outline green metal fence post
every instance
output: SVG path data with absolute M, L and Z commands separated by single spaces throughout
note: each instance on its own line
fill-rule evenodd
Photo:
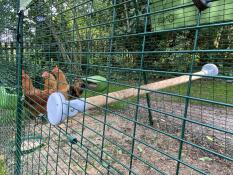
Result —
M 147 93 L 146 96 L 148 111 L 148 115 L 149 123 L 152 127 L 153 125 L 153 119 L 151 109 L 151 99 L 149 93 Z M 148 80 L 147 77 L 146 72 L 143 72 L 143 74 L 144 84 L 148 84 Z
M 153 119 L 151 109 L 151 100 L 150 95 L 148 92 L 146 95 L 147 106 L 148 108 L 148 115 L 149 123 L 152 127 L 153 125 Z M 147 84 L 148 82 L 147 74 L 144 70 L 143 73 L 143 78 L 144 84 Z M 135 13 L 136 11 L 136 16 L 140 15 L 139 14 L 138 6 L 138 2 L 135 2 L 135 0 L 133 2 L 136 10 Z M 139 17 L 136 18 L 137 22 L 136 27 L 138 31 L 139 26 L 138 28 L 139 21 Z M 149 14 L 150 12 L 150 8 L 148 7 L 150 7 L 148 4 L 146 11 L 147 10 Z M 142 64 L 143 70 L 145 66 L 144 65 L 144 60 Z M 150 4 L 150 0 L 149 0 L 149 2 Z M 142 49 L 141 47 L 140 49 Z
M 117 0 L 112 0 L 112 6 L 113 4 L 112 13 L 112 21 L 111 34 L 111 38 L 109 40 L 109 49 L 110 53 L 108 57 L 107 63 L 108 67 L 107 74 L 107 81 L 108 79 L 106 93 L 107 95 L 105 108 L 104 115 L 104 119 L 103 132 L 102 136 L 103 135 L 101 147 L 101 160 L 103 159 L 104 151 L 103 153 L 105 142 L 105 135 L 107 119 L 107 110 L 109 109 L 108 100 L 109 88 L 110 84 L 109 81 L 111 77 L 111 70 L 110 68 L 112 63 L 112 59 L 113 53 L 112 55 L 114 40 L 113 38 L 115 33 L 115 29 L 116 21 L 115 23 L 116 17 L 116 8 L 115 8 Z
M 186 98 L 185 100 L 185 104 L 184 117 L 182 124 L 181 133 L 180 139 L 181 137 L 181 139 L 179 147 L 178 158 L 180 161 L 177 162 L 176 175 L 180 174 L 179 173 L 180 167 L 180 162 L 182 158 L 183 142 L 184 144 L 183 140 L 185 135 L 186 127 L 186 119 L 188 114 L 188 110 L 190 102 L 190 98 Z M 188 85 L 187 89 L 186 96 L 190 96 L 191 93 L 192 81 L 193 66 L 195 58 L 195 52 L 192 56 L 192 61 L 190 67 L 190 73 Z M 197 16 L 197 22 L 196 26 L 197 28 L 195 31 L 195 38 L 194 42 L 193 51 L 197 50 L 198 38 L 200 28 L 199 30 L 198 26 L 200 25 L 201 16 L 201 13 L 200 10 Z
M 139 104 L 140 96 L 140 89 L 142 78 L 144 78 L 144 83 L 145 81 L 145 77 L 143 71 L 144 73 L 144 56 L 146 39 L 146 35 L 144 34 L 142 38 L 141 52 L 140 57 L 140 65 L 139 74 L 138 85 L 137 100 L 137 104 Z M 134 120 L 133 130 L 132 135 L 133 136 L 130 155 L 130 160 L 129 169 L 130 167 L 129 175 L 131 175 L 132 174 L 133 162 L 134 155 L 135 149 L 136 140 L 134 139 L 136 138 L 137 124 L 138 118 L 139 106 L 137 105 L 135 109 Z M 144 33 L 146 33 L 147 29 L 148 22 L 148 18 L 146 15 L 144 18 Z M 150 0 L 147 0 L 146 7 L 146 13 L 149 13 L 149 10 Z M 162 174 L 163 174 L 160 170 L 156 168 L 156 171 Z M 137 2 L 134 1 L 134 3 L 137 7 Z
M 20 175 L 21 173 L 21 154 L 22 156 L 21 149 L 21 145 L 22 139 L 21 141 L 22 131 L 22 95 L 23 97 L 22 90 L 22 67 L 23 47 L 23 22 L 24 12 L 22 11 L 21 10 L 18 14 L 18 18 L 17 37 L 16 53 L 17 71 L 16 77 L 17 81 L 17 101 L 16 120 L 16 136 L 15 143 L 16 147 L 15 154 L 15 173 L 16 175 Z

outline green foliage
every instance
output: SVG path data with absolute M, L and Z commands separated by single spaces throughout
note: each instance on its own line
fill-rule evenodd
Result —
M 123 0 L 115 2 L 118 4 L 125 4 L 117 6 L 115 13 L 115 23 L 103 25 L 107 21 L 111 21 L 113 17 L 112 1 L 106 0 L 99 0 L 92 2 L 86 2 L 86 6 L 79 6 L 80 3 L 84 3 L 84 1 L 57 1 L 51 2 L 49 6 L 46 0 L 35 1 L 26 14 L 24 22 L 25 28 L 25 37 L 34 45 L 28 45 L 29 43 L 25 41 L 25 62 L 33 63 L 37 67 L 48 69 L 51 67 L 50 63 L 67 61 L 71 63 L 77 63 L 72 73 L 79 74 L 83 74 L 87 68 L 82 64 L 94 64 L 99 65 L 106 64 L 107 60 L 111 60 L 112 66 L 127 67 L 137 68 L 140 63 L 140 54 L 135 54 L 127 55 L 127 52 L 141 50 L 142 36 L 128 36 L 131 34 L 143 32 L 146 18 L 145 14 L 148 9 L 146 2 L 141 0 L 136 3 L 133 1 L 127 3 Z M 190 30 L 189 31 L 164 33 L 150 35 L 145 46 L 145 50 L 157 51 L 161 50 L 172 51 L 193 50 L 194 31 Z M 192 53 L 170 53 L 151 55 L 145 55 L 145 66 L 155 68 L 158 70 L 179 71 L 188 72 L 192 58 Z M 199 39 L 198 47 L 208 49 L 227 49 L 232 47 L 233 33 L 229 26 L 224 27 L 217 27 L 214 29 L 202 29 Z M 211 62 L 215 63 L 224 70 L 221 74 L 230 76 L 233 75 L 232 69 L 230 68 L 232 53 L 222 53 L 214 55 L 203 53 L 196 54 L 194 61 L 196 66 L 201 66 L 206 62 Z M 9 24 L 8 29 L 14 27 L 15 15 L 15 1 L 0 1 L 3 14 L 9 18 L 1 18 L 1 24 Z M 108 38 L 112 35 L 126 35 L 125 39 L 114 39 L 112 45 L 112 51 L 122 52 L 122 54 L 108 57 L 98 54 L 89 57 L 84 54 L 76 54 L 90 51 L 95 52 L 101 52 L 108 51 L 110 42 Z M 147 32 L 152 32 L 153 28 L 151 22 L 153 14 L 148 19 Z M 44 17 L 45 21 L 38 21 L 38 17 Z M 1 28 L 0 33 L 5 32 L 6 28 Z M 210 42 L 202 42 L 207 37 Z M 70 70 L 66 65 L 63 70 Z M 94 72 L 91 74 L 101 74 L 101 72 Z M 90 43 L 87 39 L 96 40 Z M 224 58 L 221 62 L 216 58 Z M 87 13 L 91 16 L 82 16 Z M 90 29 L 89 26 L 97 26 Z M 46 43 L 53 43 L 48 46 Z M 151 12 L 155 9 L 150 8 Z M 37 48 L 38 44 L 42 47 Z M 59 6 L 55 5 L 59 2 Z M 65 13 L 60 13 L 65 10 Z M 33 53 L 31 47 L 33 47 Z
M 0 35 L 2 32 L 6 32 L 7 29 L 11 29 L 9 30 L 15 29 L 16 23 L 16 0 L 1 0 L 0 3 L 1 16 L 0 19 L 0 24 L 6 24 L 4 25 L 0 25 Z
M 7 175 L 5 164 L 4 160 L 1 155 L 0 162 L 0 175 Z
M 159 70 L 164 70 L 175 71 L 180 72 L 178 71 L 186 72 L 188 71 L 193 58 L 191 54 L 187 53 L 170 53 L 166 54 L 162 54 L 157 56 L 153 62 L 154 67 L 155 67 Z M 175 34 L 170 35 L 172 36 L 160 36 L 160 38 L 157 42 L 157 49 L 162 50 L 171 51 L 192 50 L 193 46 L 193 39 L 195 38 L 191 37 L 190 39 L 186 39 L 192 36 L 193 32 L 187 31 L 183 32 L 178 32 Z

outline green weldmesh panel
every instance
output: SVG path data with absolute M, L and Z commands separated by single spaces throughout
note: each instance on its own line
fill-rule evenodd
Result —
M 192 26 L 196 24 L 196 19 L 198 11 L 195 5 L 194 6 L 192 0 L 153 0 L 151 7 L 151 14 L 152 12 L 151 18 L 152 26 L 154 30 L 161 30 L 177 28 L 181 27 Z M 211 7 L 208 9 L 202 12 L 201 24 L 204 24 L 220 22 L 232 20 L 233 10 L 233 1 L 231 0 L 226 0 L 224 1 L 219 1 L 213 2 Z
M 0 162 L 0 175 L 2 167 L 6 167 L 8 174 L 63 174 L 94 175 L 99 174 L 106 175 L 125 174 L 129 175 L 160 174 L 232 174 L 233 164 L 233 71 L 233 14 L 233 0 L 221 0 L 212 4 L 211 8 L 204 11 L 200 14 L 191 0 L 75 0 L 33 0 L 16 1 L 2 0 L 0 6 L 2 14 L 0 30 Z M 58 109 L 61 115 L 47 116 L 47 97 L 55 91 L 61 91 L 69 100 Z M 57 83 L 50 92 L 46 89 L 45 80 L 42 76 L 45 70 L 51 73 L 56 65 L 63 71 L 69 86 L 61 78 L 56 78 Z M 214 76 L 197 76 L 199 80 L 192 81 L 197 75 L 193 73 L 200 71 L 202 66 L 209 63 L 214 64 L 218 67 L 220 75 Z M 185 83 L 177 85 L 173 78 L 181 77 L 186 79 Z M 50 122 L 53 117 L 58 118 L 59 125 L 54 126 Z M 21 5 L 20 9 L 26 12 L 17 14 L 16 3 Z M 62 91 L 74 85 L 77 93 L 71 89 L 67 92 Z M 143 85 L 155 82 L 159 86 L 153 87 Z M 22 68 L 28 76 L 21 76 Z M 49 76 L 50 82 L 54 82 L 53 76 Z M 73 116 L 70 112 L 78 112 L 77 116 Z M 164 84 L 170 86 L 165 88 Z

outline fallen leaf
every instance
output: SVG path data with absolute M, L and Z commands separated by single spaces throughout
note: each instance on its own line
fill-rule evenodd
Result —
M 199 158 L 199 160 L 204 161 L 210 161 L 214 160 L 209 157 L 201 157 L 203 158 Z
M 205 137 L 210 141 L 213 142 L 214 140 L 212 137 L 208 136 Z

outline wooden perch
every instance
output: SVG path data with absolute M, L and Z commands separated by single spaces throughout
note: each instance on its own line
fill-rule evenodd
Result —
M 127 89 L 114 92 L 108 94 L 108 96 L 98 95 L 99 96 L 90 97 L 86 99 L 86 109 L 91 109 L 96 107 L 94 106 L 101 106 L 105 105 L 106 101 L 106 98 L 108 98 L 108 104 L 110 104 L 116 102 L 120 100 L 126 99 L 132 97 L 134 97 L 138 95 L 138 89 L 136 88 L 131 88 Z M 187 83 L 189 80 L 189 76 L 187 75 L 183 75 L 185 76 L 182 76 L 165 80 L 160 81 L 141 86 L 140 89 L 139 95 L 142 95 L 150 92 L 178 85 L 185 83 Z M 202 75 L 206 75 L 207 74 L 203 71 L 199 71 L 201 72 L 194 73 L 192 77 L 192 81 L 202 78 Z M 199 75 L 201 76 L 196 76 Z

